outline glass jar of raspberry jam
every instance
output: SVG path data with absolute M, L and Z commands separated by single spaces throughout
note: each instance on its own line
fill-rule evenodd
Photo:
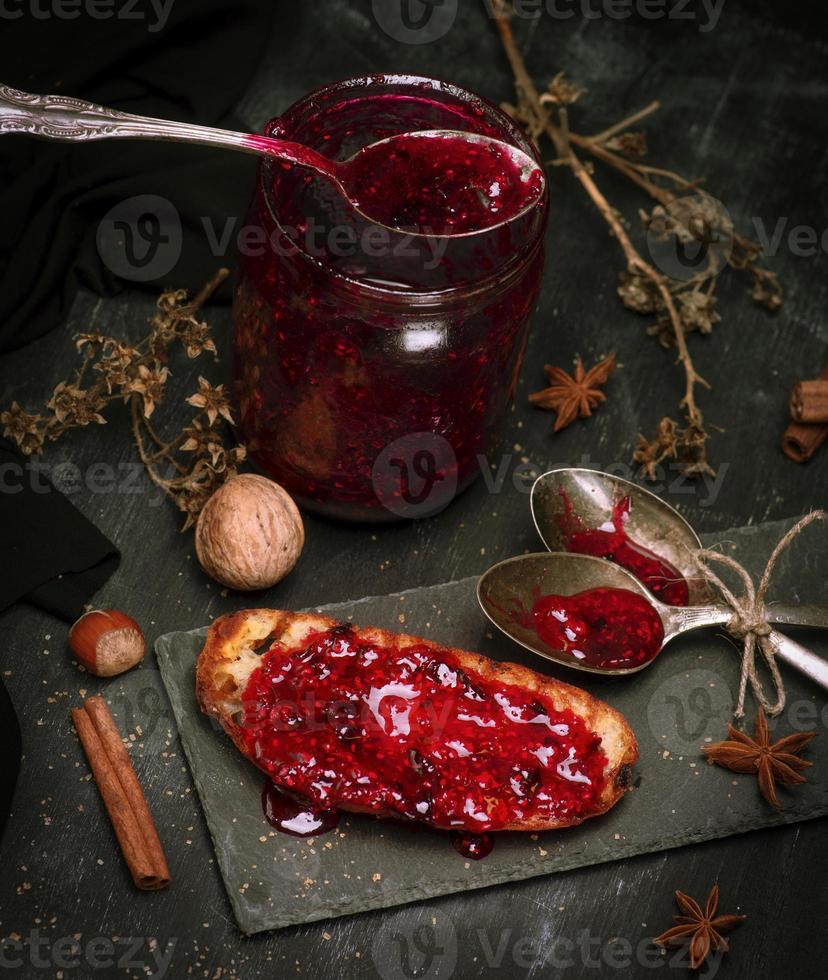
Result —
M 352 208 L 330 183 L 305 168 L 263 158 L 243 235 L 234 303 L 234 369 L 242 435 L 254 464 L 282 485 L 306 508 L 340 519 L 379 521 L 425 516 L 439 510 L 478 476 L 495 444 L 514 392 L 541 280 L 548 201 L 545 189 L 537 204 L 516 220 L 461 234 L 432 234 L 426 225 L 405 231 L 374 224 Z M 495 106 L 464 90 L 434 79 L 380 74 L 329 85 L 308 95 L 266 126 L 266 135 L 302 142 L 336 159 L 348 158 L 365 145 L 401 132 L 441 128 L 482 133 L 535 153 L 520 129 Z

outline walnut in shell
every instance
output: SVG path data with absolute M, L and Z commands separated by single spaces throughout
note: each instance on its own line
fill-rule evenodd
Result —
M 253 474 L 241 474 L 231 478 L 213 494 L 199 515 L 195 533 L 196 554 L 204 571 L 221 584 L 240 591 L 251 591 L 265 589 L 277 583 L 293 569 L 304 546 L 304 529 L 301 515 L 293 500 L 283 488 L 267 478 Z

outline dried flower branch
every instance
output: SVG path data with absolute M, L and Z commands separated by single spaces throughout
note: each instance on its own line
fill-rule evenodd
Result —
M 502 107 L 524 126 L 535 142 L 545 134 L 556 150 L 555 164 L 569 167 L 603 217 L 624 253 L 627 268 L 621 273 L 618 292 L 624 306 L 638 313 L 656 317 L 650 333 L 656 335 L 664 346 L 675 346 L 686 379 L 680 405 L 685 414 L 685 428 L 665 417 L 653 442 L 640 437 L 635 457 L 647 477 L 655 478 L 658 463 L 668 457 L 678 460 L 684 472 L 694 475 L 712 471 L 706 459 L 707 431 L 696 399 L 698 387 L 710 387 L 696 370 L 685 339 L 690 332 L 710 333 L 720 318 L 715 309 L 716 262 L 751 275 L 753 299 L 773 312 L 781 306 L 783 293 L 776 275 L 756 264 L 763 251 L 759 244 L 734 232 L 728 216 L 709 193 L 699 188 L 699 180 L 689 180 L 676 173 L 639 162 L 647 150 L 646 137 L 630 128 L 661 107 L 657 100 L 595 136 L 583 136 L 570 130 L 568 109 L 584 92 L 557 73 L 545 94 L 540 94 L 526 68 L 511 27 L 511 6 L 504 0 L 488 0 L 514 77 L 518 103 Z M 682 280 L 670 277 L 645 260 L 632 241 L 620 213 L 609 203 L 594 178 L 592 165 L 583 163 L 577 151 L 583 151 L 626 177 L 656 202 L 651 213 L 641 212 L 649 234 L 674 240 L 677 246 L 694 246 L 708 257 L 707 263 Z
M 58 383 L 45 407 L 50 414 L 27 414 L 15 401 L 0 417 L 4 435 L 13 440 L 26 455 L 41 453 L 46 442 L 55 441 L 72 428 L 107 422 L 104 413 L 112 402 L 121 399 L 129 405 L 135 442 L 151 481 L 168 495 L 186 515 L 184 530 L 192 525 L 209 497 L 237 468 L 247 455 L 242 445 L 225 446 L 224 434 L 218 429 L 219 419 L 234 422 L 223 385 L 213 386 L 203 376 L 198 379 L 199 390 L 185 400 L 198 411 L 188 426 L 170 441 L 161 437 L 149 420 L 158 405 L 163 402 L 171 373 L 168 365 L 174 346 L 179 343 L 191 360 L 206 352 L 217 354 L 208 323 L 197 320 L 196 314 L 230 272 L 223 267 L 190 302 L 184 290 L 165 291 L 160 297 L 146 337 L 134 346 L 100 333 L 82 333 L 76 337 L 76 348 L 85 357 L 73 380 Z M 97 378 L 84 388 L 83 381 L 90 366 Z

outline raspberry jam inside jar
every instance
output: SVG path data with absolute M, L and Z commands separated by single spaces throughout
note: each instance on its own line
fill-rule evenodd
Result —
M 383 180 L 398 178 L 383 224 L 373 224 L 347 202 L 329 180 L 295 164 L 262 160 L 241 253 L 234 305 L 234 365 L 242 436 L 254 463 L 308 508 L 342 519 L 378 521 L 425 516 L 440 509 L 477 477 L 496 441 L 514 392 L 543 269 L 547 198 L 544 187 L 535 205 L 512 222 L 501 219 L 518 202 L 487 194 L 497 179 L 509 181 L 502 161 L 490 160 L 486 195 L 469 198 L 469 182 L 456 168 L 448 142 L 430 159 L 397 160 Z M 267 125 L 265 135 L 300 141 L 337 160 L 345 160 L 365 146 L 396 134 L 427 129 L 447 129 L 483 134 L 534 153 L 519 128 L 497 108 L 466 91 L 428 78 L 382 75 L 350 80 L 314 92 Z M 455 177 L 434 178 L 454 163 Z M 370 193 L 371 181 L 366 179 L 361 193 Z

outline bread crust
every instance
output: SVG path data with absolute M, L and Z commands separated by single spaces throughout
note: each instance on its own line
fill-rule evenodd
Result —
M 583 720 L 586 726 L 602 738 L 602 749 L 607 756 L 605 785 L 592 810 L 572 819 L 551 820 L 535 815 L 501 829 L 516 831 L 542 831 L 574 825 L 611 809 L 631 786 L 631 768 L 639 757 L 636 740 L 623 715 L 583 690 L 516 664 L 496 662 L 484 656 L 455 648 L 448 648 L 418 637 L 390 632 L 379 628 L 353 626 L 355 635 L 363 640 L 400 649 L 424 644 L 438 656 L 447 653 L 467 671 L 475 673 L 485 680 L 514 685 L 548 699 L 556 710 L 570 709 Z M 197 663 L 196 678 L 197 699 L 203 712 L 217 720 L 245 757 L 255 764 L 248 754 L 237 717 L 242 708 L 242 697 L 250 676 L 259 664 L 259 656 L 278 641 L 288 652 L 300 647 L 308 637 L 341 625 L 339 621 L 317 614 L 252 608 L 223 616 L 212 624 Z M 360 808 L 345 805 L 341 809 L 360 812 Z M 375 816 L 399 817 L 396 813 L 380 813 Z

